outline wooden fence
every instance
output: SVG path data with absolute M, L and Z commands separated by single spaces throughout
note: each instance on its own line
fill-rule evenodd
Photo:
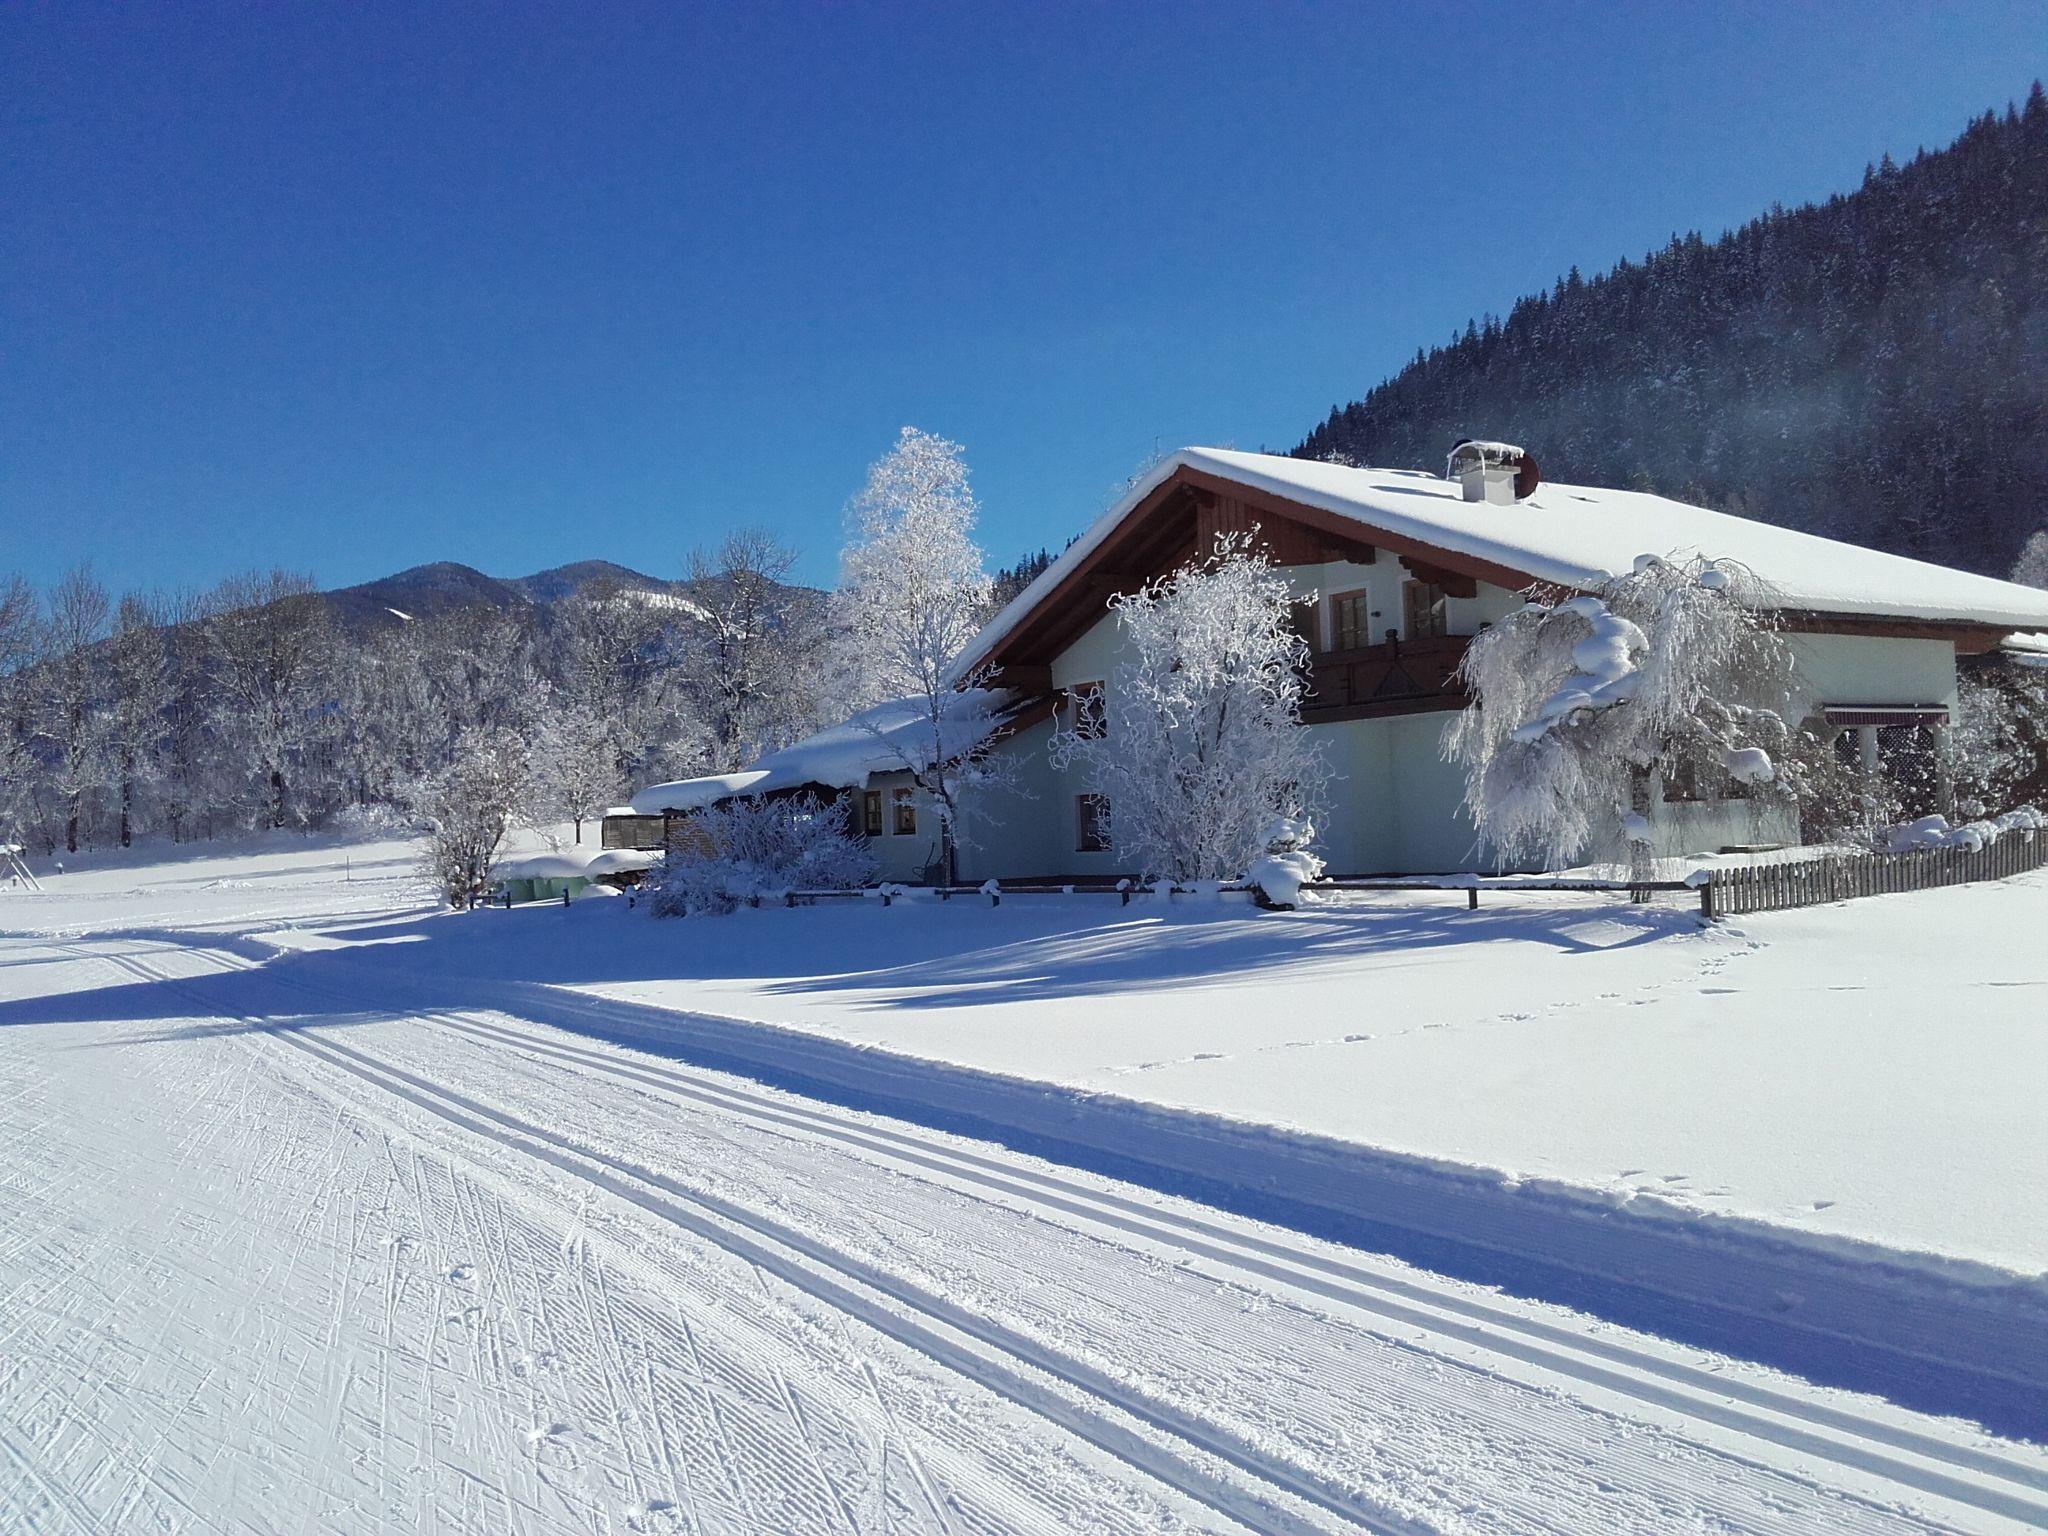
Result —
M 1703 911 L 1709 918 L 1800 907 L 1866 896 L 1906 892 L 2008 877 L 2048 865 L 2048 831 L 2009 831 L 1980 849 L 1956 847 L 1891 854 L 1841 854 L 1805 860 L 1715 870 L 1703 892 Z
M 2048 866 L 2048 829 L 2007 832 L 1979 850 L 1960 847 L 1893 854 L 1842 854 L 1775 863 L 1715 868 L 1705 880 L 1640 882 L 1531 876 L 1474 876 L 1415 880 L 1376 878 L 1324 880 L 1308 886 L 1310 893 L 1394 891 L 1464 894 L 1468 908 L 1478 909 L 1483 892 L 1496 897 L 1547 892 L 1620 894 L 1639 904 L 1671 892 L 1697 899 L 1703 919 L 1793 908 L 1874 895 L 1907 892 L 2006 877 Z M 799 890 L 749 900 L 749 905 L 807 906 L 829 901 L 873 899 L 888 907 L 898 895 L 943 901 L 969 899 L 1000 905 L 1003 896 L 1114 895 L 1125 905 L 1155 890 L 1130 881 L 1082 880 L 1071 882 L 1032 881 L 1003 886 L 882 886 L 856 889 Z M 1256 890 L 1242 883 L 1228 883 L 1222 892 L 1259 901 Z

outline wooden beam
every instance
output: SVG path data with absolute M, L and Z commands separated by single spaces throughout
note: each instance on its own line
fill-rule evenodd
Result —
M 1416 580 L 1439 588 L 1448 596 L 1460 598 L 1472 598 L 1477 596 L 1477 582 L 1471 575 L 1446 569 L 1411 555 L 1403 555 L 1400 562 Z

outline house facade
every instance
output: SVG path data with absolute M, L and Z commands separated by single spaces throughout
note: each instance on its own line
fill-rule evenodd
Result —
M 991 669 L 993 752 L 1006 762 L 1005 786 L 973 799 L 957 852 L 961 879 L 974 882 L 1113 878 L 1133 873 L 1106 838 L 1102 803 L 1080 767 L 1057 768 L 1046 745 L 1078 696 L 1101 689 L 1111 722 L 1125 643 L 1109 599 L 1208 552 L 1220 532 L 1252 532 L 1302 600 L 1297 619 L 1312 656 L 1302 726 L 1320 742 L 1331 782 L 1318 848 L 1333 875 L 1492 869 L 1463 808 L 1463 774 L 1442 755 L 1444 730 L 1467 703 L 1455 676 L 1470 638 L 1523 605 L 1525 589 L 1587 590 L 1649 555 L 1739 562 L 1767 584 L 1796 661 L 1795 718 L 1835 737 L 1842 756 L 1899 782 L 1916 808 L 1941 809 L 1940 740 L 1956 706 L 1958 657 L 1992 652 L 2011 631 L 2048 628 L 2048 594 L 1637 493 L 1534 483 L 1534 472 L 1446 477 L 1191 448 L 1167 458 L 984 629 L 958 670 Z M 634 797 L 636 813 L 683 815 L 728 794 L 809 790 L 854 796 L 854 824 L 868 836 L 887 880 L 924 880 L 940 865 L 939 823 L 874 725 L 851 722 L 757 764 L 758 772 L 656 787 Z M 1798 843 L 1801 829 L 1787 812 L 1758 812 L 1734 784 L 1654 784 L 1651 821 L 1661 853 Z

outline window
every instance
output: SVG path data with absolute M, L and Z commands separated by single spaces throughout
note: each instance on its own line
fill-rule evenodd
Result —
M 914 797 L 914 788 L 904 787 L 893 790 L 894 818 L 894 835 L 914 835 L 917 830 L 917 812 Z
M 1335 594 L 1331 599 L 1333 640 L 1333 649 L 1340 652 L 1364 648 L 1372 644 L 1371 621 L 1368 594 L 1363 591 Z
M 1074 734 L 1083 739 L 1097 739 L 1103 735 L 1106 727 L 1106 699 L 1105 684 L 1099 680 L 1070 685 L 1066 690 L 1068 712 Z
M 1082 794 L 1075 797 L 1076 813 L 1076 848 L 1078 852 L 1093 853 L 1110 851 L 1111 845 L 1109 831 L 1109 805 L 1106 797 L 1098 794 Z
M 1447 606 L 1443 590 L 1437 585 L 1416 581 L 1404 582 L 1404 636 L 1410 640 L 1441 636 L 1447 632 Z
M 866 790 L 862 796 L 862 826 L 864 835 L 870 838 L 880 837 L 883 833 L 883 798 L 880 790 Z

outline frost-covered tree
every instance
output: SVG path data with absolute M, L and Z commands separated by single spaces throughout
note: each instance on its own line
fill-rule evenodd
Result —
M 685 644 L 680 680 L 703 724 L 711 772 L 731 772 L 762 753 L 818 728 L 826 684 L 824 607 L 817 593 L 785 584 L 797 555 L 765 529 L 739 529 L 727 535 L 714 549 L 693 551 L 688 560 L 688 612 L 696 621 Z
M 160 606 L 132 592 L 121 599 L 116 612 L 113 636 L 106 649 L 107 691 L 107 741 L 118 808 L 118 842 L 124 848 L 132 845 L 139 793 L 153 787 L 159 778 L 166 716 L 174 697 L 175 679 L 171 671 Z
M 2014 582 L 2048 590 L 2048 527 L 2031 534 L 2022 548 L 2009 577 Z
M 28 670 L 39 649 L 41 638 L 39 604 L 34 590 L 19 574 L 0 578 L 0 841 L 21 841 L 30 822 L 33 800 L 35 725 L 34 694 Z
M 1534 601 L 1473 639 L 1460 670 L 1472 703 L 1446 732 L 1446 753 L 1467 771 L 1465 804 L 1481 837 L 1509 862 L 1561 867 L 1590 852 L 1627 852 L 1638 874 L 1647 864 L 1649 798 L 1654 774 L 1681 775 L 1703 784 L 1739 781 L 1754 808 L 1796 801 L 1810 791 L 1801 769 L 1815 749 L 1787 725 L 1783 713 L 1791 697 L 1791 655 L 1767 619 L 1761 586 L 1739 567 L 1697 559 L 1679 564 L 1646 555 L 1632 572 L 1585 593 L 1552 602 Z
M 1284 579 L 1248 534 L 1225 534 L 1205 557 L 1111 602 L 1130 653 L 1108 682 L 1108 694 L 1078 699 L 1051 741 L 1054 763 L 1079 769 L 1083 782 L 1106 799 L 1109 835 L 1118 855 L 1147 877 L 1182 881 L 1241 878 L 1278 845 L 1297 852 L 1320 801 L 1327 774 L 1320 753 L 1299 723 L 1308 651 L 1293 624 L 1294 600 Z
M 485 895 L 501 844 L 528 789 L 526 750 L 518 735 L 504 729 L 471 729 L 456 742 L 447 766 L 410 787 L 409 800 L 428 825 L 422 870 L 449 905 L 462 908 Z
M 253 796 L 257 825 L 276 829 L 310 817 L 311 806 L 293 804 L 293 786 L 316 735 L 326 722 L 327 686 L 336 657 L 336 637 L 328 607 L 307 576 L 277 570 L 228 578 L 211 595 L 205 629 L 215 712 L 213 727 L 215 740 Z
M 1980 818 L 2013 809 L 2048 790 L 2048 669 L 2005 665 L 1982 677 L 1963 679 L 1959 687 L 1959 708 L 1948 738 L 1949 764 L 1958 809 L 1965 818 Z
M 85 565 L 66 573 L 49 595 L 44 659 L 38 669 L 42 695 L 39 733 L 46 745 L 46 777 L 62 809 L 66 851 L 77 852 L 87 798 L 106 784 L 110 773 L 107 724 L 94 652 L 106 633 L 110 610 L 109 596 Z
M 835 611 L 844 632 L 850 689 L 863 703 L 908 699 L 922 722 L 917 731 L 891 731 L 886 744 L 939 817 L 946 881 L 955 879 L 958 847 L 965 839 L 964 806 L 968 793 L 1004 775 L 1000 761 L 990 754 L 991 733 L 964 728 L 963 716 L 986 704 L 982 692 L 996 679 L 992 668 L 957 673 L 955 664 L 988 615 L 992 586 L 973 536 L 977 511 L 960 445 L 906 426 L 894 447 L 871 467 L 866 485 L 849 507 L 851 537 L 843 553 Z
M 619 752 L 614 725 L 604 717 L 573 701 L 553 701 L 540 712 L 533 751 L 529 813 L 540 822 L 572 821 L 575 841 L 580 844 L 585 821 L 602 815 L 619 787 Z
M 672 849 L 651 879 L 651 902 L 658 916 L 722 915 L 751 900 L 781 897 L 789 891 L 856 888 L 872 882 L 877 868 L 865 840 L 852 832 L 849 798 L 826 802 L 804 795 L 772 799 L 739 799 L 692 817 L 689 844 Z

